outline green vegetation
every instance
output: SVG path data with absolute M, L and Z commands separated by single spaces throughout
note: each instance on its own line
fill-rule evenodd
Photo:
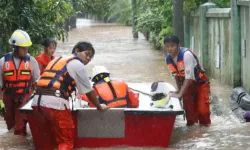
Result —
M 173 12 L 172 11 L 172 1 L 174 0 L 137 0 L 137 21 L 138 23 L 136 27 L 136 30 L 144 34 L 144 36 L 156 47 L 154 48 L 160 49 L 160 48 L 163 43 L 163 38 L 164 36 L 173 34 L 172 21 Z M 131 5 L 125 5 L 125 3 L 131 3 L 131 0 L 118 0 L 111 6 L 116 6 L 110 8 L 118 8 L 113 10 L 110 15 L 116 16 L 116 22 L 128 25 L 126 24 L 131 24 L 131 20 L 130 19 L 132 15 L 132 13 L 131 15 L 132 9 Z M 208 0 L 184 0 L 184 15 L 188 15 L 195 9 L 200 5 L 207 2 Z M 229 7 L 230 5 L 230 0 L 210 0 L 211 2 L 215 3 L 220 7 Z M 126 14 L 124 13 L 122 12 L 126 12 Z
M 74 14 L 74 9 L 73 11 L 72 5 L 69 0 L 21 0 L 23 1 L 17 0 L 0 0 L 0 27 L 1 25 L 0 33 L 0 37 L 2 53 L 3 54 L 10 51 L 10 47 L 8 43 L 8 40 L 14 30 L 18 29 L 22 29 L 28 32 L 34 45 L 30 49 L 30 54 L 37 54 L 40 48 L 38 44 L 45 38 L 50 37 L 55 37 L 59 40 L 64 41 L 67 36 L 67 32 L 65 30 L 65 20 Z
M 156 48 L 158 49 L 162 46 L 163 37 L 169 34 L 172 34 L 172 9 L 171 11 L 172 4 L 172 0 L 141 0 L 139 1 L 138 2 L 138 23 L 136 29 L 140 32 L 144 33 L 144 34 L 149 41 L 153 43 Z

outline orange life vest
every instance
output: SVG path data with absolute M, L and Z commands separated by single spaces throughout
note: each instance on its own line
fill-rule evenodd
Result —
M 51 56 L 51 58 L 47 57 L 49 56 L 44 53 L 43 53 L 41 54 L 40 55 L 36 57 L 36 59 L 38 63 L 41 68 L 40 67 L 40 72 L 41 76 L 47 66 L 49 62 L 55 58 L 54 56 Z
M 3 91 L 10 94 L 18 94 L 27 93 L 31 92 L 32 79 L 30 61 L 30 57 L 31 56 L 27 55 L 21 60 L 18 70 L 16 67 L 14 62 L 14 58 L 12 54 L 13 53 L 7 53 L 4 57 L 5 60 L 3 68 Z
M 37 88 L 42 87 L 48 89 L 53 88 L 51 89 L 59 90 L 61 95 L 66 99 L 68 99 L 71 95 L 72 92 L 75 91 L 75 87 L 76 85 L 74 80 L 69 74 L 67 70 L 67 63 L 72 60 L 75 59 L 79 59 L 77 60 L 81 61 L 80 59 L 74 56 L 70 56 L 66 57 L 59 57 L 53 60 L 49 63 L 45 69 L 45 70 L 41 76 L 41 77 L 37 83 Z
M 184 53 L 188 51 L 190 51 L 193 55 L 197 62 L 197 64 L 194 69 L 194 70 L 195 81 L 201 82 L 205 82 L 209 79 L 208 78 L 204 73 L 204 70 L 200 65 L 197 57 L 190 49 L 182 47 L 180 47 L 177 58 L 177 65 L 174 63 L 170 55 L 167 55 L 166 60 L 166 64 L 167 64 L 169 69 L 172 74 L 176 79 L 178 81 L 179 81 L 181 85 L 182 83 L 185 79 L 185 70 L 184 57 Z
M 105 104 L 112 108 L 120 108 L 129 107 L 128 98 L 128 96 L 127 87 L 125 83 L 121 81 L 111 81 L 109 82 L 105 82 L 98 84 L 97 83 L 94 87 L 95 90 L 99 96 L 99 100 L 101 101 L 103 100 Z

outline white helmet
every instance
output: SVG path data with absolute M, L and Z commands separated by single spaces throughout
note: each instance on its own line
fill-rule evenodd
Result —
M 92 73 L 91 80 L 94 82 L 95 77 L 100 74 L 105 74 L 109 76 L 110 72 L 105 68 L 107 67 L 101 66 L 96 66 L 92 69 Z
M 21 30 L 17 29 L 19 30 L 15 30 L 11 36 L 9 40 L 9 42 L 11 45 L 23 47 L 28 47 L 32 45 L 32 43 L 29 35 L 25 31 Z
M 151 90 L 150 94 L 153 95 L 151 100 L 153 101 L 149 104 L 153 107 L 160 108 L 165 108 L 169 101 L 168 95 L 166 93 L 168 90 L 166 84 L 162 81 L 158 81 L 154 82 L 151 86 Z

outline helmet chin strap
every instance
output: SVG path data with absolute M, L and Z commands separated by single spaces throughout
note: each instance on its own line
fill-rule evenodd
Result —
M 18 47 L 17 46 L 13 46 L 13 56 L 17 58 L 24 58 L 20 56 L 19 57 L 18 51 Z

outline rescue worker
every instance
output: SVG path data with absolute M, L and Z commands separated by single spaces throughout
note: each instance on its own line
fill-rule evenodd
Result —
M 77 89 L 79 93 L 86 94 L 92 103 L 96 106 L 99 111 L 104 111 L 108 109 L 108 106 L 100 105 L 88 79 L 86 70 L 85 65 L 87 65 L 93 57 L 95 53 L 95 51 L 91 43 L 85 42 L 78 42 L 74 47 L 72 51 L 73 55 L 69 56 L 59 57 L 53 60 L 49 63 L 37 84 L 37 92 L 35 96 L 32 104 L 33 110 L 33 115 L 35 116 L 37 125 L 37 130 L 41 133 L 38 138 L 43 140 L 43 149 L 53 149 L 56 144 L 59 150 L 71 150 L 73 147 L 73 138 L 74 140 L 73 130 L 75 127 L 69 106 L 69 98 L 71 95 L 71 93 Z
M 26 135 L 26 129 L 27 119 L 25 114 L 19 112 L 20 107 L 27 102 L 32 92 L 33 88 L 32 88 L 40 77 L 40 72 L 38 64 L 34 57 L 30 56 L 28 53 L 28 49 L 32 44 L 29 35 L 25 31 L 21 30 L 17 30 L 10 36 L 9 42 L 13 49 L 13 52 L 8 53 L 3 57 L 1 58 L 0 63 L 0 85 L 2 90 L 0 93 L 0 100 L 3 96 L 3 101 L 5 105 L 5 109 L 6 113 L 4 117 L 7 125 L 8 130 L 14 127 L 14 135 Z
M 187 126 L 191 126 L 198 121 L 201 126 L 208 126 L 211 124 L 209 103 L 210 85 L 209 80 L 203 69 L 199 63 L 199 61 L 195 54 L 188 48 L 180 47 L 179 42 L 179 38 L 176 36 L 167 36 L 164 40 L 164 50 L 169 53 L 166 57 L 166 63 L 176 82 L 178 90 L 177 92 L 170 92 L 169 97 L 183 98 L 183 103 L 186 114 L 187 122 Z
M 50 61 L 54 59 L 55 58 L 54 55 L 57 45 L 57 43 L 55 39 L 49 38 L 47 40 L 46 38 L 42 44 L 44 47 L 44 51 L 43 53 L 36 57 L 36 59 L 39 65 L 40 69 L 40 73 L 41 75 L 44 71 L 44 70 Z
M 128 87 L 128 86 L 125 82 L 116 80 L 110 80 L 110 72 L 103 66 L 95 66 L 93 69 L 92 76 L 91 78 L 94 83 L 93 87 L 98 96 L 99 102 L 108 106 L 112 108 L 126 108 L 124 107 L 131 108 L 137 108 L 139 105 L 139 94 L 136 94 L 131 91 Z M 81 99 L 85 100 L 85 101 L 89 102 L 87 98 L 83 95 Z M 91 108 L 94 105 L 90 103 L 89 104 Z

